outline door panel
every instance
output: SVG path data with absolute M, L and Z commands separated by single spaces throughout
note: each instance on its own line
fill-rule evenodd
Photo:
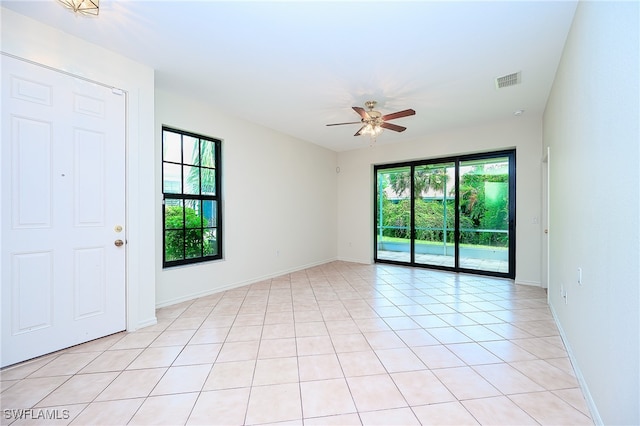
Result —
M 74 150 L 73 154 L 74 162 L 73 167 L 75 171 L 74 176 L 74 218 L 76 227 L 103 227 L 105 223 L 104 187 L 106 182 L 105 169 L 105 134 L 79 129 L 75 129 L 74 136 Z
M 0 213 L 2 244 L 1 258 L 2 296 L 2 366 L 8 365 L 110 334 L 125 329 L 125 246 L 115 247 L 114 239 L 126 240 L 124 232 L 117 232 L 115 226 L 125 226 L 125 97 L 106 87 L 10 57 L 2 54 L 2 139 L 0 189 L 2 199 L 12 201 L 3 204 Z
M 53 257 L 51 252 L 13 254 L 12 259 L 13 279 L 11 283 L 12 292 L 11 307 L 12 317 L 10 321 L 12 325 L 11 332 L 16 335 L 50 327 L 52 323 L 52 316 L 53 300 L 52 296 L 53 278 Z
M 104 248 L 74 249 L 74 299 L 75 303 L 74 316 L 75 320 L 86 318 L 92 316 L 104 314 L 106 305 L 105 271 L 106 255 Z
M 412 184 L 410 167 L 380 170 L 377 174 L 377 198 L 378 202 L 376 206 L 376 258 L 386 260 L 401 262 L 412 262 L 411 236 L 413 219 L 411 205 L 411 192 Z
M 10 120 L 11 138 L 2 140 L 10 140 L 11 150 L 11 157 L 4 161 L 9 160 L 12 168 L 11 215 L 14 228 L 51 228 L 51 196 L 52 184 L 51 177 L 52 123 L 23 117 L 12 116 Z
M 509 269 L 509 167 L 509 157 L 499 157 L 486 159 L 461 161 L 459 169 L 460 189 L 460 257 L 459 262 L 460 268 L 484 271 L 507 273 Z
M 416 166 L 414 175 L 415 201 L 415 262 L 419 264 L 451 267 L 455 267 L 455 242 L 454 238 L 455 222 L 455 162 Z

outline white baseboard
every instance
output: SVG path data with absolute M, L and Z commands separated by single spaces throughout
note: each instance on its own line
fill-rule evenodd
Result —
M 370 265 L 373 263 L 371 259 L 359 259 L 343 257 L 338 257 L 337 260 L 345 262 L 356 263 L 361 264 Z
M 541 282 L 537 281 L 534 281 L 520 280 L 516 278 L 514 281 L 514 283 L 518 285 L 522 285 L 538 287 L 542 287 L 542 286 Z
M 176 298 L 163 301 L 156 303 L 156 309 L 170 306 L 175 304 L 218 293 L 224 291 L 230 290 L 247 285 L 270 279 L 302 270 L 322 265 L 338 260 L 337 257 L 325 260 L 302 265 L 261 276 L 242 281 L 232 283 L 221 287 L 217 287 L 214 289 L 193 293 Z
M 137 326 L 136 330 L 147 327 L 152 326 L 157 324 L 157 319 L 154 315 L 153 317 L 145 320 L 138 323 Z M 127 330 L 130 331 L 136 331 L 134 330 Z
M 597 407 L 590 393 L 583 375 L 576 360 L 571 347 L 556 314 L 552 304 L 549 303 L 549 307 L 556 325 L 559 331 L 562 340 L 565 346 L 569 358 L 574 370 L 577 380 L 582 391 L 593 422 L 597 425 L 604 425 L 603 421 L 599 414 Z

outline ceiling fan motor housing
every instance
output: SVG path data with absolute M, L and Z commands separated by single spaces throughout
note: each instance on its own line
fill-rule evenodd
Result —
M 373 109 L 376 105 L 378 101 L 366 101 L 365 106 L 370 110 L 365 112 L 369 117 L 369 119 L 364 119 L 360 120 L 365 123 L 374 125 L 378 125 L 383 121 L 379 119 L 383 116 L 379 111 L 374 111 Z
M 365 103 L 365 107 L 371 110 L 376 106 L 377 102 L 378 101 L 366 101 Z

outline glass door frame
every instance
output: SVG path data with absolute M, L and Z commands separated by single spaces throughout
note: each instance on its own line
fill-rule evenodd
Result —
M 476 274 L 515 279 L 516 221 L 516 151 L 513 149 L 474 154 L 468 154 L 456 156 L 409 161 L 405 162 L 374 165 L 373 181 L 374 197 L 373 215 L 374 253 L 374 262 L 394 264 Z M 508 272 L 503 272 L 464 268 L 460 266 L 460 163 L 472 160 L 485 160 L 508 157 L 508 216 Z M 448 162 L 455 164 L 455 218 L 454 241 L 454 267 L 434 265 L 416 262 L 416 234 L 414 180 L 416 167 L 428 165 L 435 165 Z M 378 211 L 380 204 L 378 173 L 386 169 L 400 168 L 407 166 L 410 170 L 410 197 L 411 219 L 410 258 L 409 262 L 387 259 L 378 258 L 378 249 L 379 245 L 378 236 Z

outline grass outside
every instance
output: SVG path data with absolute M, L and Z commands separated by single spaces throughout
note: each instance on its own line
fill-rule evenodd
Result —
M 485 248 L 491 250 L 508 250 L 508 247 L 494 246 L 483 245 L 469 244 L 462 243 L 459 247 L 478 248 Z M 411 240 L 403 238 L 383 236 L 381 240 L 378 235 L 378 242 L 403 243 L 409 244 Z M 437 241 L 415 240 L 416 245 L 431 246 L 441 246 L 445 244 L 441 241 Z M 448 245 L 453 245 L 453 242 L 447 242 Z

